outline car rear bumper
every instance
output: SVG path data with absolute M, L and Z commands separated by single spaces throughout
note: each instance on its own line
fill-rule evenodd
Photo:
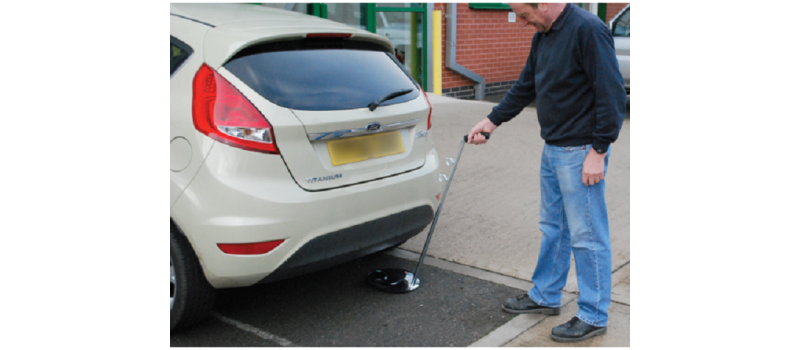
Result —
M 421 232 L 433 220 L 433 209 L 429 206 L 421 206 L 385 217 L 316 237 L 304 245 L 276 270 L 263 279 L 260 283 L 272 282 L 316 271 L 386 249 L 395 245 L 402 243 Z
M 217 142 L 192 182 L 171 208 L 171 216 L 187 237 L 196 253 L 210 284 L 216 288 L 240 287 L 277 280 L 326 268 L 398 244 L 422 231 L 431 220 L 441 186 L 436 177 L 439 164 L 435 149 L 429 148 L 424 166 L 409 172 L 366 183 L 319 192 L 304 191 L 295 183 L 280 156 L 244 151 Z M 285 239 L 281 245 L 264 255 L 250 256 L 227 255 L 216 244 L 256 243 Z

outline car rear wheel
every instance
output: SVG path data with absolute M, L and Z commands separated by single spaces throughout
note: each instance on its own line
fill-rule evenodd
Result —
M 188 327 L 205 318 L 213 306 L 216 291 L 206 280 L 199 262 L 186 238 L 171 230 L 171 322 L 171 331 L 177 330 Z

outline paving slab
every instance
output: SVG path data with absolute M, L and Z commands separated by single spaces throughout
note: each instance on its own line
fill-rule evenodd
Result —
M 630 284 L 623 282 L 612 288 L 612 293 L 611 300 L 618 303 L 624 304 L 630 306 Z
M 611 300 L 615 302 L 624 304 L 630 306 L 630 264 L 621 269 L 613 275 L 612 280 L 612 293 Z
M 505 347 L 630 347 L 630 306 L 612 302 L 609 311 L 609 325 L 607 335 L 593 338 L 583 342 L 566 344 L 553 341 L 550 337 L 553 328 L 569 321 L 578 312 L 578 306 L 575 300 L 562 309 L 561 315 L 548 317 L 535 326 L 505 345 Z

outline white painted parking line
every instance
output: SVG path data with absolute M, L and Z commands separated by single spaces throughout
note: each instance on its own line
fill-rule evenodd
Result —
M 276 343 L 284 347 L 289 347 L 293 345 L 290 341 L 277 336 L 254 327 L 229 318 L 223 316 L 213 312 L 212 311 L 211 316 L 220 321 L 227 324 L 235 326 L 240 329 L 253 334 L 263 339 L 271 341 Z

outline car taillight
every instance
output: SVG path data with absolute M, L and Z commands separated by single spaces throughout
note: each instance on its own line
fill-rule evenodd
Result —
M 223 77 L 204 63 L 197 72 L 193 82 L 193 120 L 196 130 L 220 142 L 246 150 L 275 154 L 279 154 L 274 138 L 272 127 L 266 119 L 253 105 L 249 100 Z
M 432 105 L 430 102 L 426 92 L 425 93 L 424 89 L 420 89 L 422 90 L 427 102 L 428 102 L 430 108 L 429 112 L 428 121 L 428 130 L 432 129 L 431 128 L 431 123 L 432 109 Z

